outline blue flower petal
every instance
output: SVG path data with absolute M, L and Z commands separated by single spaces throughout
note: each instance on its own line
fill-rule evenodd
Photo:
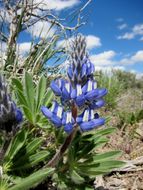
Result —
M 91 101 L 93 101 L 96 97 L 97 99 L 97 97 L 99 94 L 98 89 L 94 89 L 96 90 L 92 90 L 86 93 L 85 98 L 86 100 Z
M 74 99 L 76 98 L 77 90 L 76 89 L 72 89 L 71 94 L 71 98 Z
M 80 124 L 80 127 L 82 131 L 87 131 L 92 130 L 92 129 L 102 125 L 104 125 L 105 121 L 105 119 L 103 118 L 98 118 L 100 119 L 95 119 L 88 122 L 84 122 Z
M 69 100 L 70 98 L 70 93 L 71 89 L 69 89 L 69 93 L 67 90 L 65 86 L 63 86 L 62 91 L 62 98 L 66 100 Z M 70 87 L 70 86 L 69 85 L 69 87 Z
M 79 107 L 83 105 L 85 102 L 85 100 L 84 95 L 81 95 L 77 97 L 75 101 L 76 101 L 76 103 Z
M 44 116 L 45 115 L 49 120 L 51 118 L 52 114 L 52 113 L 47 107 L 43 106 L 42 105 L 41 110 Z
M 90 106 L 91 109 L 97 109 L 105 105 L 105 101 L 101 99 L 100 100 L 94 101 Z
M 82 66 L 81 75 L 82 79 L 86 74 L 87 70 L 87 64 L 83 64 Z
M 19 124 L 23 119 L 23 116 L 21 111 L 22 110 L 18 109 L 16 111 L 16 120 Z
M 73 126 L 70 122 L 68 125 L 67 123 L 64 127 L 64 131 L 68 133 L 71 133 L 73 129 Z
M 98 96 L 96 98 L 98 99 L 104 96 L 108 93 L 107 89 L 103 88 L 102 89 L 98 89 Z
M 67 73 L 69 78 L 72 79 L 73 75 L 73 72 L 71 66 L 69 66 Z
M 61 127 L 62 125 L 62 120 L 58 117 L 56 116 L 58 115 L 52 114 L 51 119 L 50 119 L 53 124 L 57 127 Z
M 61 96 L 62 93 L 61 90 L 55 81 L 52 81 L 50 85 L 51 88 L 55 94 L 55 95 L 60 96 Z
M 81 124 L 83 119 L 84 112 L 81 113 L 83 114 L 81 114 L 78 116 L 77 116 L 76 120 L 77 124 Z

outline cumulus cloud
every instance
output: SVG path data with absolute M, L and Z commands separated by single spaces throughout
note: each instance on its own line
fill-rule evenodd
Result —
M 140 50 L 138 51 L 133 55 L 128 58 L 124 58 L 119 62 L 122 64 L 134 64 L 138 63 L 143 62 L 143 50 Z
M 127 24 L 125 23 L 124 23 L 118 26 L 119 31 L 120 30 L 124 30 L 123 29 L 127 28 Z
M 90 50 L 94 48 L 98 47 L 102 45 L 101 42 L 100 38 L 96 36 L 92 35 L 89 35 L 85 36 L 87 44 L 87 49 Z M 73 37 L 70 38 L 66 40 L 62 40 L 58 42 L 57 46 L 59 47 L 60 46 L 69 48 L 69 45 L 73 39 Z
M 36 23 L 28 29 L 28 31 L 32 36 L 37 37 L 43 37 L 41 38 L 52 37 L 54 34 L 56 29 L 53 27 L 51 27 L 51 24 L 46 21 L 39 21 Z
M 137 24 L 134 26 L 133 27 L 130 32 L 127 32 L 122 35 L 118 36 L 117 39 L 127 39 L 128 40 L 133 39 L 137 36 L 141 36 L 142 39 L 143 35 L 143 24 Z
M 110 51 L 106 51 L 99 54 L 91 55 L 90 58 L 93 63 L 98 66 L 104 66 L 113 65 L 114 63 L 114 61 L 112 59 L 115 57 L 116 53 L 112 50 L 108 50 Z
M 34 3 L 38 4 L 39 3 L 40 8 L 45 9 L 60 11 L 66 8 L 70 8 L 80 3 L 80 0 L 34 0 Z
M 24 43 L 19 43 L 17 46 L 17 50 L 19 54 L 24 56 L 24 55 L 30 51 L 31 46 L 31 42 L 22 42 Z
M 124 39 L 129 40 L 134 38 L 135 37 L 134 33 L 130 33 L 126 32 L 126 33 L 122 35 L 117 37 L 117 39 Z
M 87 35 L 86 37 L 87 45 L 87 49 L 93 49 L 93 48 L 101 46 L 101 42 L 100 38 L 93 35 Z

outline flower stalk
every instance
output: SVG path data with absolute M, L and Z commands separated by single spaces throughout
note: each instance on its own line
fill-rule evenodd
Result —
M 82 132 L 91 130 L 105 124 L 105 119 L 100 117 L 96 110 L 101 107 L 105 104 L 103 97 L 107 94 L 107 90 L 104 88 L 98 88 L 96 80 L 94 78 L 94 73 L 95 69 L 93 64 L 90 61 L 86 49 L 86 40 L 82 35 L 78 35 L 74 40 L 73 45 L 72 43 L 69 61 L 69 66 L 67 70 L 67 79 L 57 79 L 52 81 L 50 86 L 56 96 L 60 98 L 61 105 L 56 101 L 54 101 L 52 107 L 50 108 L 43 106 L 41 108 L 42 113 L 53 123 L 56 128 L 64 127 L 64 130 L 68 135 L 63 144 L 59 149 L 53 158 L 48 162 L 47 166 L 55 167 L 67 149 L 70 145 L 76 134 L 77 130 L 79 130 Z

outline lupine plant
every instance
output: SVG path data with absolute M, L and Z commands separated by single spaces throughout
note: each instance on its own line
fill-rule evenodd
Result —
M 0 132 L 4 138 L 2 140 L 0 171 L 0 188 L 4 190 L 26 190 L 32 188 L 34 189 L 38 184 L 42 183 L 46 180 L 45 184 L 52 184 L 52 188 L 62 190 L 67 189 L 82 190 L 93 189 L 93 184 L 94 180 L 97 175 L 102 175 L 111 171 L 115 168 L 123 166 L 123 162 L 114 159 L 120 155 L 120 151 L 113 151 L 100 153 L 101 147 L 108 142 L 106 136 L 114 131 L 114 128 L 106 126 L 105 119 L 99 116 L 97 109 L 102 107 L 105 103 L 103 98 L 107 93 L 107 89 L 103 88 L 98 88 L 97 82 L 94 78 L 94 74 L 95 70 L 94 66 L 90 61 L 86 49 L 86 40 L 82 35 L 78 35 L 71 46 L 67 75 L 62 78 L 57 78 L 52 81 L 49 88 L 46 90 L 47 83 L 46 78 L 42 76 L 36 86 L 30 74 L 26 72 L 22 81 L 16 78 L 12 78 L 12 88 L 20 110 L 14 102 L 9 94 L 3 77 L 0 78 Z M 8 141 L 5 141 L 6 136 L 12 133 Z M 54 100 L 51 103 L 51 95 Z M 97 130 L 100 126 L 104 127 Z M 55 95 L 51 93 L 51 89 Z

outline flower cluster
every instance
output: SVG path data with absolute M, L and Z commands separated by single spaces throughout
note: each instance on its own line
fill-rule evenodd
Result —
M 107 90 L 104 88 L 98 88 L 97 83 L 94 79 L 94 73 L 95 69 L 93 64 L 89 60 L 86 50 L 86 43 L 85 39 L 82 35 L 78 35 L 75 39 L 73 45 L 71 49 L 70 58 L 70 64 L 67 71 L 68 78 L 67 80 L 63 79 L 57 79 L 51 82 L 51 88 L 56 96 L 60 96 L 61 106 L 55 100 L 50 109 L 44 106 L 40 107 L 42 112 L 56 127 L 64 126 L 64 130 L 68 133 L 72 131 L 74 127 L 78 125 L 82 131 L 87 131 L 95 128 L 104 124 L 105 121 L 104 118 L 100 118 L 98 114 L 94 110 L 103 106 L 106 102 L 101 98 L 107 94 Z M 83 108 L 83 112 L 79 114 L 75 114 L 74 107 L 79 113 Z M 68 109 L 65 108 L 68 106 Z
M 12 101 L 11 97 L 8 93 L 7 85 L 5 79 L 1 74 L 0 77 L 0 128 L 1 130 L 5 130 L 7 132 L 11 132 L 13 127 L 15 126 L 22 121 L 22 114 L 21 110 L 17 108 L 15 103 Z

